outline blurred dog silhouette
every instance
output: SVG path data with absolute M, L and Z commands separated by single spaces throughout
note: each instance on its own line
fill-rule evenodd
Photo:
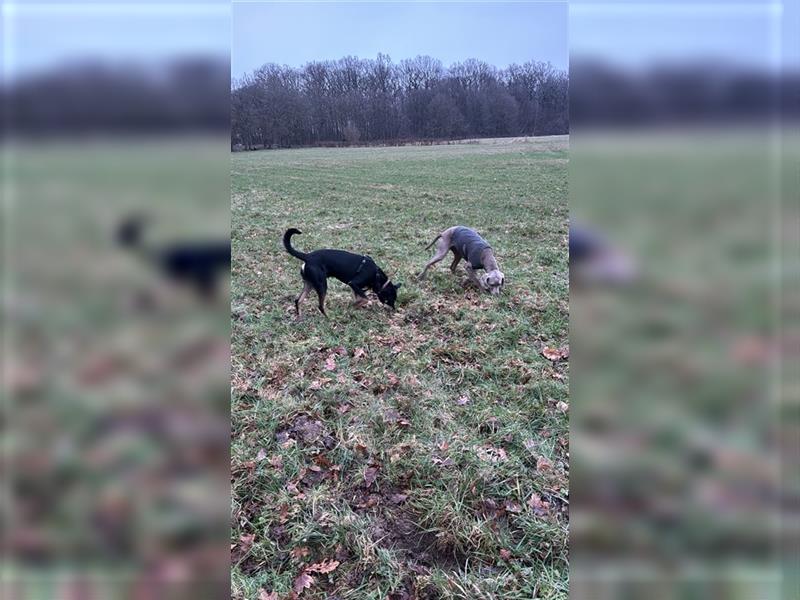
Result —
M 116 241 L 120 246 L 135 251 L 158 270 L 162 275 L 172 283 L 191 287 L 205 301 L 214 297 L 220 279 L 230 272 L 231 258 L 231 247 L 230 240 L 217 240 L 177 241 L 159 246 L 150 246 L 143 241 L 144 229 L 151 220 L 143 215 L 132 215 L 123 219 L 118 226 L 116 233 Z
M 637 274 L 637 270 L 633 258 L 610 243 L 598 230 L 582 225 L 571 224 L 569 228 L 569 259 L 570 281 L 572 285 L 583 286 L 608 284 L 615 285 L 627 284 L 634 280 Z

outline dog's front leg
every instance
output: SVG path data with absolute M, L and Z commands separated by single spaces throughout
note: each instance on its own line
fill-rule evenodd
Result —
M 466 273 L 467 271 L 468 278 L 467 282 L 473 284 L 480 290 L 486 291 L 485 290 L 475 272 L 471 264 L 467 263 L 465 267 Z
M 350 286 L 354 294 L 354 306 L 358 308 L 362 308 L 368 304 L 368 299 L 366 295 L 363 290 L 359 288 L 355 285 L 351 284 Z

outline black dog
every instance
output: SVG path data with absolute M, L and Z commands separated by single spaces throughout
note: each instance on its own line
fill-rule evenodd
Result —
M 147 219 L 141 216 L 131 216 L 122 221 L 117 230 L 116 235 L 117 242 L 124 247 L 137 250 L 165 276 L 175 283 L 192 286 L 198 294 L 205 299 L 211 298 L 216 290 L 218 278 L 230 271 L 231 259 L 231 248 L 230 241 L 219 240 L 178 242 L 155 248 L 144 246 L 142 242 L 142 232 Z
M 300 304 L 313 288 L 317 293 L 319 310 L 326 316 L 324 305 L 327 288 L 327 277 L 333 277 L 346 284 L 353 290 L 356 306 L 362 306 L 367 300 L 365 289 L 370 289 L 377 295 L 380 302 L 394 309 L 398 290 L 402 284 L 393 284 L 388 277 L 369 256 L 364 256 L 340 250 L 330 249 L 322 249 L 307 254 L 296 250 L 291 245 L 291 236 L 303 233 L 294 227 L 286 231 L 283 237 L 283 245 L 288 253 L 305 262 L 301 267 L 301 275 L 304 281 L 304 288 L 295 301 L 296 314 L 300 315 Z

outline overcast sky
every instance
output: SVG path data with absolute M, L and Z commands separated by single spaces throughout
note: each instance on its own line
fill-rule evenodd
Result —
M 234 3 L 232 34 L 232 76 L 238 77 L 268 62 L 298 66 L 313 60 L 338 59 L 349 54 L 362 58 L 375 58 L 378 53 L 388 54 L 394 62 L 420 55 L 429 55 L 442 61 L 445 66 L 469 58 L 478 58 L 499 67 L 533 60 L 550 62 L 559 69 L 568 69 L 568 18 L 566 2 L 492 3 L 441 2 L 437 3 L 242 3 Z
M 601 57 L 629 67 L 641 67 L 664 61 L 682 63 L 721 61 L 762 68 L 779 68 L 783 65 L 797 68 L 800 57 L 800 39 L 798 33 L 799 0 L 659 0 L 638 0 L 626 2 L 596 2 L 592 0 L 574 0 L 570 5 L 570 42 L 573 55 Z
M 800 66 L 800 0 L 757 0 L 573 0 L 568 11 L 566 2 L 494 3 L 433 2 L 373 3 L 334 2 L 326 4 L 302 2 L 257 3 L 223 0 L 1 0 L 3 74 L 10 81 L 18 75 L 55 67 L 67 61 L 89 59 L 109 61 L 143 60 L 156 61 L 180 55 L 210 55 L 224 57 L 232 50 L 232 75 L 237 77 L 269 61 L 297 66 L 311 60 L 336 59 L 349 54 L 372 59 L 381 51 L 397 61 L 424 53 L 440 59 L 447 65 L 473 56 L 500 67 L 529 60 L 549 61 L 562 70 L 568 66 L 568 31 L 572 51 L 639 67 L 663 58 L 684 62 L 718 58 L 767 68 L 781 61 L 795 67 Z

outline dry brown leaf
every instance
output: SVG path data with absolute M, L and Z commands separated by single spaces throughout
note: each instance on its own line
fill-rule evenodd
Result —
M 505 549 L 501 549 L 499 553 L 500 553 L 501 558 L 506 561 L 510 560 L 511 556 L 512 556 L 511 552 L 507 549 L 503 548 Z
M 323 574 L 329 573 L 335 570 L 339 565 L 339 561 L 333 560 L 323 560 L 322 562 L 313 564 L 306 569 L 307 572 L 314 572 L 318 573 Z
M 271 456 L 269 460 L 271 466 L 277 469 L 281 469 L 283 466 L 283 459 L 281 455 L 276 454 L 276 455 Z
M 528 501 L 527 504 L 534 512 L 536 514 L 540 516 L 547 513 L 551 504 L 542 500 L 538 494 L 534 493 Z
M 569 409 L 569 405 L 565 402 L 563 401 L 559 401 L 556 406 L 559 411 L 565 413 L 567 413 Z
M 507 452 L 502 448 L 498 448 L 490 446 L 477 447 L 476 452 L 478 457 L 485 461 L 494 463 L 504 461 L 507 459 Z
M 250 550 L 254 544 L 255 538 L 255 534 L 242 534 L 239 539 L 240 545 L 242 552 L 246 552 Z
M 375 481 L 378 473 L 379 467 L 373 465 L 368 467 L 365 471 L 364 478 L 366 487 L 370 487 Z
M 262 589 L 260 592 L 259 596 L 259 600 L 279 600 L 279 597 L 276 592 L 267 592 L 266 590 Z
M 303 546 L 298 547 L 294 548 L 290 551 L 290 556 L 295 559 L 300 559 L 305 557 L 309 555 L 310 551 L 309 547 Z
M 325 362 L 325 368 L 330 371 L 334 371 L 336 368 L 336 363 L 335 358 L 333 354 L 332 354 L 327 357 L 327 358 Z
M 258 461 L 262 461 L 267 457 L 267 453 L 265 449 L 261 448 L 258 453 L 256 458 Z
M 289 505 L 284 503 L 279 507 L 278 512 L 278 518 L 279 522 L 283 524 L 287 522 L 289 517 Z
M 553 466 L 552 462 L 544 457 L 538 457 L 536 467 L 538 471 L 551 471 Z
M 296 594 L 301 595 L 304 590 L 310 587 L 314 584 L 314 578 L 309 575 L 305 571 L 300 573 L 294 581 L 293 585 L 293 589 Z
M 456 402 L 458 405 L 463 406 L 469 403 L 470 402 L 470 398 L 466 395 L 459 397 Z
M 394 493 L 389 496 L 390 501 L 394 503 L 395 504 L 400 504 L 406 501 L 408 497 L 408 494 L 398 493 Z
M 353 354 L 353 358 L 357 360 L 358 359 L 366 355 L 366 351 L 362 348 L 358 347 L 360 348 L 356 348 Z
M 562 350 L 555 348 L 545 346 L 542 350 L 542 355 L 549 360 L 553 361 L 557 361 L 565 358 Z

